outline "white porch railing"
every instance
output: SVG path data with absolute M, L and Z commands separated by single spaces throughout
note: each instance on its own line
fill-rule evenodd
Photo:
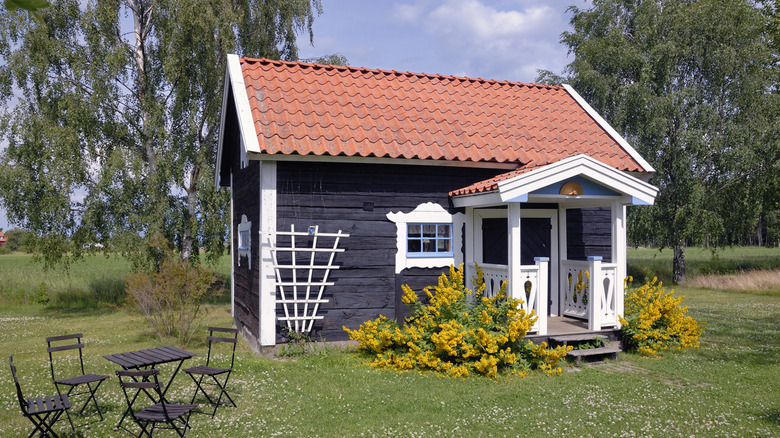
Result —
M 589 325 L 589 330 L 594 331 L 609 327 L 618 327 L 619 323 L 617 311 L 619 302 L 622 298 L 622 294 L 618 288 L 617 273 L 617 263 L 602 263 L 602 257 L 588 257 L 588 261 L 560 260 L 560 283 L 562 291 L 562 306 L 564 315 L 588 319 Z
M 548 293 L 547 275 L 548 269 L 548 258 L 540 258 L 535 265 L 520 265 L 520 281 L 515 283 L 520 285 L 513 291 L 508 287 L 507 292 L 511 297 L 522 301 L 521 308 L 529 313 L 533 310 L 538 318 L 531 331 L 546 335 L 547 327 L 547 310 L 546 306 Z M 487 264 L 481 266 L 485 287 L 484 295 L 491 298 L 497 294 L 502 283 L 509 280 L 509 270 L 507 265 L 497 265 Z
M 489 297 L 494 297 L 498 292 L 502 283 L 508 280 L 508 268 L 506 265 L 484 264 L 479 266 L 481 267 L 483 274 L 483 278 L 485 285 L 484 296 Z

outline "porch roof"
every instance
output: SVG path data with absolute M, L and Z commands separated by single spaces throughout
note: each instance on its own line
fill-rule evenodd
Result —
M 627 173 L 614 168 L 586 155 L 581 154 L 563 160 L 542 165 L 531 164 L 449 193 L 456 207 L 474 206 L 513 202 L 558 202 L 587 201 L 591 203 L 601 200 L 605 202 L 613 200 L 617 195 L 624 204 L 637 205 L 652 205 L 659 189 Z M 568 195 L 559 194 L 558 190 L 564 183 L 580 178 L 616 193 L 612 194 L 600 193 L 596 194 Z

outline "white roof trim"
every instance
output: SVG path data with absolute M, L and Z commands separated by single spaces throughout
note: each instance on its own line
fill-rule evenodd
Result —
M 648 183 L 587 156 L 580 154 L 517 176 L 511 179 L 498 182 L 498 192 L 503 203 L 519 199 L 538 189 L 581 175 L 620 193 L 631 196 L 641 202 L 649 205 L 653 204 L 658 189 Z
M 242 157 L 248 156 L 248 152 L 256 153 L 260 153 L 260 149 L 248 97 L 241 67 L 240 58 L 234 54 L 228 54 L 223 99 L 222 110 L 215 179 L 216 184 L 219 184 L 219 177 L 222 155 L 225 118 L 227 113 L 228 89 L 232 89 L 237 114 L 238 122 L 241 138 L 241 147 L 245 148 L 241 153 Z
M 647 172 L 655 172 L 655 169 L 608 123 L 575 91 L 569 84 L 563 84 L 563 86 L 566 90 L 589 115 L 624 149 L 628 152 L 630 156 L 636 160 L 643 168 Z
M 229 54 L 227 63 L 228 71 L 230 78 L 238 116 L 238 122 L 242 137 L 247 153 L 260 153 L 260 149 L 258 141 L 258 135 L 256 131 L 251 109 L 249 102 L 239 57 L 234 54 Z

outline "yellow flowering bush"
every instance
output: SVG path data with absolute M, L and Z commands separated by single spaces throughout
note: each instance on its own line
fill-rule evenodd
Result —
M 402 325 L 383 316 L 364 323 L 355 331 L 344 327 L 351 339 L 358 342 L 358 348 L 374 356 L 372 366 L 400 370 L 431 370 L 455 377 L 464 377 L 477 374 L 494 378 L 500 373 L 525 375 L 534 367 L 550 375 L 556 375 L 562 371 L 558 363 L 572 347 L 547 348 L 546 344 L 536 345 L 523 338 L 537 320 L 532 311 L 529 315 L 519 306 L 521 301 L 507 297 L 504 283 L 495 297 L 485 297 L 482 269 L 476 267 L 477 275 L 472 280 L 473 290 L 466 287 L 464 280 L 463 264 L 458 268 L 450 266 L 449 275 L 443 274 L 438 278 L 438 285 L 424 288 L 429 302 L 424 304 L 418 300 L 418 295 L 407 285 L 403 286 L 402 302 L 411 308 L 412 316 Z
M 682 303 L 684 296 L 675 297 L 673 289 L 667 292 L 661 283 L 655 279 L 638 288 L 628 291 L 625 297 L 625 317 L 620 317 L 622 328 L 624 345 L 627 349 L 637 351 L 644 355 L 653 356 L 659 351 L 671 348 L 683 349 L 699 346 L 699 338 L 704 329 L 706 323 L 697 321 L 686 314 L 688 310 Z

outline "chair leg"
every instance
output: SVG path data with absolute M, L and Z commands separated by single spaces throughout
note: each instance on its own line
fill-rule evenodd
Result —
M 65 410 L 65 413 L 70 424 L 72 430 L 75 434 L 75 427 L 69 414 L 69 410 Z M 69 397 L 74 388 L 73 386 L 70 386 L 67 392 L 67 394 Z M 58 393 L 61 394 L 62 392 L 59 387 L 59 385 L 55 383 L 55 387 L 56 387 Z
M 228 373 L 223 383 L 220 383 L 216 376 L 211 376 L 214 381 L 216 386 L 220 389 L 220 393 L 216 403 L 215 404 L 214 410 L 211 417 L 215 416 L 217 409 L 221 402 L 223 395 L 227 398 L 234 407 L 238 407 L 225 389 L 229 380 L 230 374 Z
M 196 389 L 191 401 L 190 404 L 193 404 L 197 396 L 198 391 L 202 392 L 210 404 L 213 404 L 213 400 L 211 398 L 205 390 L 201 385 L 205 375 L 203 374 L 200 375 L 199 379 L 196 380 L 194 376 L 191 373 L 190 376 L 196 384 Z
M 90 395 L 84 404 L 79 412 L 80 415 L 83 414 L 84 408 L 85 410 L 91 399 L 102 421 L 104 420 L 102 413 L 96 398 L 96 393 L 103 381 L 101 380 L 96 382 L 97 383 L 94 389 L 92 388 L 91 383 L 86 383 L 89 390 Z
M 28 416 L 31 422 L 35 425 L 35 429 L 28 435 L 28 438 L 33 437 L 39 431 L 41 436 L 50 436 L 55 438 L 59 438 L 52 428 L 61 415 L 62 411 L 53 412 L 55 413 L 50 412 L 42 416 L 38 415 L 32 415 Z M 53 413 L 55 415 L 50 419 L 48 418 L 52 416 Z

